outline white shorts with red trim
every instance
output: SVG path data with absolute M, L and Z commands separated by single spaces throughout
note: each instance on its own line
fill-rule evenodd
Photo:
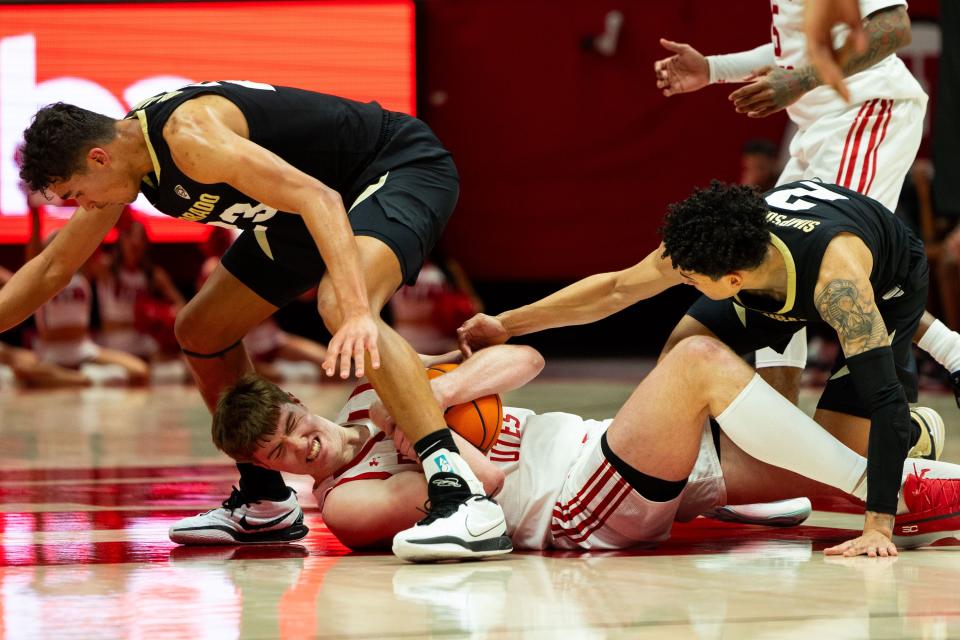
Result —
M 698 458 L 681 495 L 667 502 L 656 502 L 646 499 L 630 486 L 603 455 L 599 437 L 592 438 L 584 447 L 570 471 L 554 506 L 551 524 L 551 546 L 560 549 L 623 549 L 642 543 L 662 541 L 668 537 L 674 520 L 688 520 L 717 505 L 725 503 L 726 493 L 719 460 L 708 426 L 705 426 Z
M 797 132 L 790 144 L 790 158 L 778 181 L 778 185 L 805 179 L 818 178 L 825 183 L 835 183 L 873 198 L 892 211 L 896 208 L 905 176 L 914 162 L 921 140 L 927 100 L 923 98 L 899 100 L 877 98 L 853 105 L 843 111 L 827 114 Z

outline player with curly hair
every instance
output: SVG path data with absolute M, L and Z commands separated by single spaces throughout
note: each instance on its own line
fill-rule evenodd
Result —
M 806 181 L 787 184 L 761 195 L 750 188 L 714 183 L 671 207 L 661 228 L 662 244 L 639 263 L 623 271 L 593 275 L 536 302 L 495 316 L 477 315 L 459 330 L 463 352 L 543 329 L 593 322 L 680 283 L 696 287 L 703 295 L 691 307 L 668 339 L 664 354 L 690 336 L 714 336 L 741 355 L 765 347 L 783 350 L 797 329 L 811 322 L 826 322 L 837 332 L 843 351 L 817 407 L 816 421 L 862 434 L 861 453 L 867 453 L 867 518 L 862 536 L 841 546 L 844 551 L 885 555 L 896 551 L 891 536 L 898 495 L 899 472 L 909 451 L 914 457 L 939 457 L 943 438 L 942 422 L 910 412 L 907 401 L 916 401 L 918 386 L 910 341 L 923 313 L 928 287 L 928 267 L 922 243 L 878 202 L 843 187 Z M 727 432 L 748 455 L 802 474 L 808 470 L 763 443 L 757 421 Z M 806 443 L 783 423 L 788 417 L 769 413 L 770 429 L 782 429 L 801 448 Z M 757 398 L 769 397 L 777 391 L 761 381 L 753 387 Z

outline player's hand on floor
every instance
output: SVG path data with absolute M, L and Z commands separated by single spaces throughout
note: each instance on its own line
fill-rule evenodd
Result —
M 500 320 L 496 317 L 480 313 L 473 316 L 457 329 L 458 342 L 464 357 L 471 357 L 473 350 L 488 346 L 505 343 L 510 336 Z
M 337 370 L 337 361 L 339 360 L 340 377 L 345 380 L 349 377 L 352 364 L 357 378 L 364 377 L 364 362 L 365 354 L 369 352 L 372 369 L 378 369 L 380 365 L 380 359 L 378 347 L 378 329 L 370 313 L 349 317 L 336 332 L 327 347 L 326 357 L 321 365 L 327 376 L 334 376 Z
M 737 112 L 745 114 L 749 117 L 756 118 L 766 117 L 783 109 L 794 103 L 808 90 L 796 72 L 778 68 L 768 67 L 754 72 L 754 81 L 731 93 L 728 99 L 732 101 Z
M 866 555 L 870 557 L 884 557 L 897 556 L 898 552 L 896 546 L 888 536 L 876 530 L 871 530 L 854 539 L 824 550 L 825 555 L 841 555 L 847 557 Z
M 659 44 L 675 54 L 670 57 L 656 61 L 654 65 L 657 83 L 657 88 L 662 90 L 663 95 L 668 97 L 677 94 L 695 91 L 709 84 L 709 66 L 705 57 L 688 44 L 674 42 L 661 38 Z
M 861 54 L 866 51 L 868 44 L 868 37 L 863 27 L 858 0 L 807 0 L 805 8 L 805 22 L 804 29 L 806 38 L 808 59 L 824 83 L 834 88 L 846 102 L 850 102 L 849 91 L 845 84 L 838 52 L 833 49 L 832 27 L 841 22 L 849 27 L 848 42 L 854 43 L 854 53 Z

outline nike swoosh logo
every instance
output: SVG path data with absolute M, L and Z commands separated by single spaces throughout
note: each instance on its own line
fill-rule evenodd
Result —
M 246 519 L 245 514 L 238 523 L 244 529 L 253 531 L 256 530 L 264 529 L 278 525 L 286 518 L 294 512 L 294 510 L 292 510 L 287 513 L 269 522 L 257 525 L 249 524 Z

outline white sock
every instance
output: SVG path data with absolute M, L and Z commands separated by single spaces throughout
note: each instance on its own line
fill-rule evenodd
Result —
M 766 463 L 786 469 L 854 495 L 862 500 L 866 499 L 866 460 L 838 441 L 812 419 L 778 393 L 756 374 L 751 381 L 716 419 L 729 438 L 748 454 Z
M 442 472 L 455 473 L 466 481 L 471 492 L 482 495 L 486 494 L 482 484 L 469 466 L 458 453 L 452 452 L 446 449 L 438 449 L 428 454 L 422 461 L 423 470 L 428 482 L 435 473 Z
M 951 330 L 937 319 L 928 329 L 917 345 L 921 349 L 926 352 L 951 373 L 960 370 L 960 334 Z

